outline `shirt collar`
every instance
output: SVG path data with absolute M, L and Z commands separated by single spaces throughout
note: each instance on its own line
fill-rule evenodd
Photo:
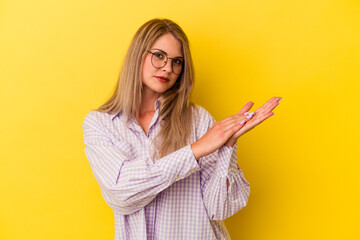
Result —
M 160 97 L 155 101 L 154 105 L 155 111 L 158 111 L 159 107 L 159 105 Z
M 159 110 L 159 106 L 160 96 L 154 103 L 154 108 L 156 112 Z M 112 114 L 110 114 L 111 120 L 112 120 L 121 113 L 121 109 L 119 112 Z
M 110 114 L 111 120 L 112 120 L 118 115 L 120 115 L 118 114 L 122 111 L 118 111 L 120 112 L 114 114 Z
M 134 119 L 130 118 L 131 119 L 127 119 L 123 114 L 121 114 L 122 111 L 120 110 L 119 112 L 112 114 L 110 114 L 111 120 L 113 120 L 118 116 L 126 125 L 128 127 L 135 130 L 138 130 L 134 123 Z M 160 96 L 154 103 L 155 114 L 154 117 L 156 117 L 152 120 L 157 120 L 159 112 L 159 106 Z M 151 125 L 154 123 L 152 122 L 150 125 Z

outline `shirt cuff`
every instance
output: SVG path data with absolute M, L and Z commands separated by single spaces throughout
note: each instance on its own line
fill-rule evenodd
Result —
M 217 162 L 216 169 L 217 174 L 223 177 L 225 177 L 230 173 L 233 166 L 237 164 L 235 164 L 237 161 L 237 155 L 236 157 L 237 151 L 237 145 L 236 143 L 233 147 L 229 147 L 225 145 L 222 146 L 218 151 L 218 158 Z

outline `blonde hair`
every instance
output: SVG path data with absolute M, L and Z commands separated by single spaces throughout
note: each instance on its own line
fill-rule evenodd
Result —
M 141 26 L 136 33 L 129 47 L 123 63 L 118 81 L 113 95 L 101 106 L 95 110 L 112 114 L 122 111 L 128 118 L 133 117 L 137 118 L 139 114 L 139 110 L 142 98 L 142 72 L 144 59 L 149 49 L 155 42 L 158 38 L 166 33 L 170 33 L 181 43 L 183 52 L 184 62 L 183 69 L 176 82 L 173 86 L 161 95 L 159 102 L 159 122 L 161 122 L 161 126 L 155 142 L 157 151 L 153 157 L 162 157 L 188 144 L 192 127 L 192 113 L 194 105 L 189 100 L 194 80 L 194 70 L 189 46 L 189 42 L 183 30 L 175 23 L 168 19 L 152 19 Z

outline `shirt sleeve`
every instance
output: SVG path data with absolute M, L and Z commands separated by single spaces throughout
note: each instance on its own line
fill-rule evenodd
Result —
M 106 130 L 91 112 L 86 116 L 82 126 L 83 130 L 85 147 L 85 153 L 89 161 L 91 169 L 99 185 L 103 197 L 106 203 L 115 211 L 121 214 L 131 214 L 143 208 L 153 200 L 155 196 L 175 182 L 185 178 L 196 171 L 200 170 L 199 166 L 191 150 L 190 145 L 184 147 L 158 160 L 154 163 L 151 159 L 145 157 L 141 158 L 135 156 L 133 147 L 124 140 L 115 140 L 109 137 L 109 133 Z
M 250 186 L 237 162 L 237 143 L 232 147 L 223 146 L 213 153 L 199 159 L 199 163 L 201 170 L 201 178 L 200 180 L 202 193 L 204 204 L 207 210 L 209 218 L 213 220 L 223 220 L 231 216 L 241 209 L 246 206 L 250 192 Z M 203 110 L 198 121 L 202 121 L 198 124 L 199 128 L 197 132 L 200 134 L 199 138 L 209 130 L 215 122 L 214 118 L 205 110 Z M 227 180 L 229 180 L 229 187 L 227 187 Z

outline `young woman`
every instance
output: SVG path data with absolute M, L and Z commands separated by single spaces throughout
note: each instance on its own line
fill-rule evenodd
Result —
M 249 185 L 237 163 L 236 142 L 239 137 L 266 119 L 273 115 L 272 111 L 277 105 L 281 97 L 274 97 L 254 112 L 249 112 L 254 103 L 249 102 L 237 113 L 219 122 L 215 122 L 214 118 L 204 109 L 189 102 L 189 97 L 194 79 L 193 66 L 187 37 L 178 25 L 167 19 L 154 19 L 145 23 L 136 33 L 127 52 L 116 89 L 112 97 L 99 108 L 88 113 L 83 122 L 85 152 L 96 180 L 99 184 L 103 198 L 114 211 L 115 219 L 115 239 L 132 239 L 136 240 L 149 239 L 171 240 L 182 239 L 186 240 L 197 239 L 231 239 L 222 221 L 246 206 L 249 195 Z

